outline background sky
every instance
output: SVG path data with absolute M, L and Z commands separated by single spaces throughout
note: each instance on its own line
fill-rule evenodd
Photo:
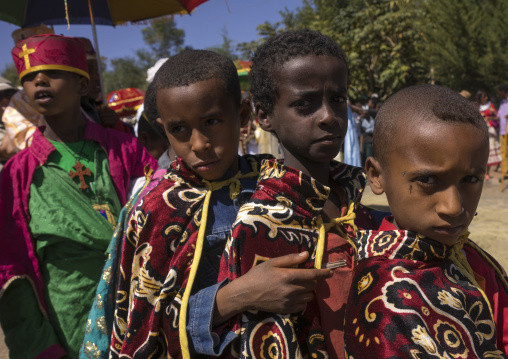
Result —
M 279 12 L 286 7 L 291 11 L 302 5 L 302 0 L 209 0 L 196 8 L 191 15 L 175 16 L 177 27 L 185 30 L 185 45 L 198 49 L 221 45 L 223 28 L 228 31 L 228 35 L 235 43 L 256 40 L 257 36 L 256 26 L 266 21 L 275 22 L 281 19 Z M 97 25 L 96 28 L 99 45 L 100 55 L 109 59 L 123 57 L 133 57 L 137 49 L 148 48 L 143 42 L 141 30 L 146 25 L 120 25 L 115 28 L 111 26 Z M 11 33 L 19 27 L 0 20 L 0 73 L 4 70 L 5 66 L 12 63 L 11 50 L 14 45 Z M 86 37 L 94 41 L 90 25 L 71 25 L 69 31 L 66 26 L 54 26 L 55 34 L 70 36 Z

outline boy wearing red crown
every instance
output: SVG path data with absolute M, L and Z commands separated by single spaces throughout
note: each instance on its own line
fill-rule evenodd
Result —
M 31 147 L 20 152 L 7 163 L 0 176 L 0 284 L 0 319 L 11 358 L 43 358 L 76 357 L 84 335 L 87 317 L 106 256 L 106 252 L 119 212 L 126 201 L 130 180 L 143 176 L 146 163 L 156 169 L 157 163 L 132 136 L 106 129 L 86 119 L 80 112 L 80 99 L 87 91 L 89 78 L 84 47 L 80 40 L 56 35 L 41 35 L 22 40 L 11 51 L 21 82 L 33 105 L 44 116 L 47 126 L 36 129 Z

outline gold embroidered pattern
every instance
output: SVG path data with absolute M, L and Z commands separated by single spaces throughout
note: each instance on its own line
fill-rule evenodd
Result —
M 105 318 L 104 316 L 100 317 L 101 318 L 96 319 L 96 324 L 98 328 L 103 334 L 107 335 L 107 330 Z
M 108 285 L 110 285 L 111 279 L 111 267 L 109 267 L 104 270 L 102 278 L 106 283 Z
M 96 308 L 100 310 L 101 309 L 104 307 L 104 300 L 103 302 L 101 294 L 97 294 L 96 301 Z
M 83 349 L 84 354 L 89 358 L 96 358 L 94 359 L 100 358 L 101 354 L 101 351 L 97 348 L 96 344 L 89 341 L 87 341 L 84 346 Z
M 112 225 L 114 229 L 116 225 L 116 222 L 109 205 L 105 204 L 93 204 L 93 209 L 100 213 L 102 215 L 106 214 L 106 218 L 111 225 Z
M 373 280 L 372 275 L 373 274 L 369 273 L 368 274 L 362 277 L 358 283 L 358 294 L 359 294 L 369 287 L 372 284 Z

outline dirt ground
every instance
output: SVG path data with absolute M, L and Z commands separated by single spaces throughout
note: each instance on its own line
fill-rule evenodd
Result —
M 493 178 L 488 181 L 484 185 L 482 196 L 478 208 L 478 214 L 474 219 L 469 229 L 471 233 L 470 238 L 495 257 L 504 268 L 508 268 L 508 183 L 508 179 L 505 180 L 503 193 L 500 191 L 499 174 L 492 171 Z M 377 196 L 372 193 L 369 188 L 366 188 L 362 202 L 377 209 L 388 210 L 387 200 L 384 196 Z M 4 343 L 4 335 L 0 328 L 0 359 L 8 359 L 8 351 Z

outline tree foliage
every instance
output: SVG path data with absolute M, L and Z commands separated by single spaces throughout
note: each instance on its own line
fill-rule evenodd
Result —
M 113 91 L 124 88 L 131 87 L 146 89 L 147 85 L 146 80 L 146 70 L 140 65 L 139 61 L 132 57 L 127 57 L 112 59 L 111 64 L 114 70 L 103 73 L 104 89 L 105 95 L 106 95 Z
M 423 41 L 422 36 L 414 25 L 414 19 L 418 17 L 420 10 L 407 0 L 390 1 L 386 0 L 379 0 L 369 2 L 353 1 L 346 11 L 340 12 L 341 16 L 337 16 L 332 23 L 337 30 L 335 34 L 349 34 L 344 36 L 335 36 L 336 40 L 341 43 L 341 38 L 345 37 L 345 41 L 341 44 L 350 58 L 351 82 L 357 93 L 366 95 L 376 92 L 382 97 L 390 94 L 406 86 L 420 82 L 425 81 L 426 71 L 422 64 L 420 55 L 423 50 Z M 346 17 L 350 19 L 350 23 L 347 23 Z
M 471 0 L 467 1 L 455 0 L 443 1 L 429 0 L 423 3 L 426 16 L 430 21 L 423 22 L 423 29 L 427 46 L 425 60 L 435 82 L 449 87 L 458 91 L 466 89 L 473 93 L 480 89 L 484 89 L 493 93 L 494 88 L 501 82 L 508 80 L 508 34 L 505 30 L 508 24 L 508 5 L 507 1 L 491 0 Z
M 177 28 L 174 19 L 170 16 L 166 16 L 157 18 L 150 21 L 150 26 L 142 29 L 142 35 L 145 43 L 150 47 L 156 58 L 161 58 L 168 57 L 177 52 L 184 42 L 185 34 L 184 30 Z
M 303 5 L 293 13 L 287 11 L 282 13 L 285 29 L 296 29 L 307 28 L 318 31 L 331 37 L 338 42 L 348 55 L 350 70 L 350 96 L 356 98 L 376 92 L 382 97 L 410 84 L 425 81 L 426 77 L 426 70 L 421 61 L 420 55 L 423 50 L 423 38 L 414 25 L 414 19 L 421 15 L 421 10 L 415 3 L 408 0 L 372 0 L 368 1 L 354 0 L 304 0 Z
M 222 44 L 208 48 L 232 59 L 250 60 L 258 47 L 268 38 L 287 30 L 307 28 L 319 31 L 331 37 L 341 45 L 348 55 L 350 68 L 350 97 L 356 99 L 376 92 L 383 98 L 408 85 L 431 82 L 443 85 L 458 91 L 465 89 L 473 93 L 483 88 L 492 94 L 500 82 L 508 82 L 508 32 L 503 30 L 508 26 L 508 1 L 500 0 L 303 0 L 302 6 L 293 11 L 286 9 L 280 12 L 280 20 L 274 23 L 264 22 L 257 26 L 258 38 L 251 41 L 235 44 L 225 28 L 222 33 Z M 146 88 L 146 70 L 162 57 L 168 57 L 189 47 L 184 47 L 184 30 L 178 29 L 172 17 L 161 17 L 150 21 L 148 26 L 141 30 L 147 49 L 138 49 L 133 57 L 111 59 L 107 70 L 103 67 L 104 90 L 106 94 L 119 88 L 130 87 Z M 19 81 L 14 65 L 4 67 L 2 76 L 19 85 Z
M 111 92 L 122 88 L 131 87 L 139 88 L 144 90 L 147 86 L 146 77 L 147 69 L 154 65 L 156 61 L 161 58 L 168 57 L 184 49 L 183 46 L 185 34 L 183 30 L 176 28 L 176 24 L 171 16 L 167 16 L 154 19 L 149 21 L 149 25 L 141 30 L 145 44 L 149 46 L 149 50 L 143 49 L 138 49 L 135 53 L 135 57 L 114 58 L 110 60 L 111 71 L 103 71 L 104 92 L 107 94 Z
M 20 82 L 18 74 L 15 66 L 14 63 L 10 63 L 5 66 L 1 74 L 1 76 L 10 81 L 14 86 L 18 87 L 20 86 Z
M 507 27 L 508 11 L 508 2 L 500 0 L 303 0 L 302 6 L 293 11 L 280 11 L 281 21 L 274 23 L 263 23 L 258 26 L 258 39 L 238 44 L 237 50 L 245 57 L 249 57 L 266 38 L 285 30 L 307 28 L 319 31 L 331 37 L 339 43 L 347 53 L 350 62 L 351 82 L 350 97 L 356 98 L 376 92 L 383 98 L 404 87 L 419 83 L 434 82 L 458 90 L 466 89 L 474 93 L 478 88 L 492 89 L 499 83 L 508 80 L 508 32 L 503 30 Z
M 294 28 L 292 22 L 287 22 L 287 18 L 289 18 L 294 15 L 286 9 L 280 12 L 282 19 L 280 22 L 273 23 L 265 22 L 257 26 L 257 30 L 259 37 L 258 39 L 247 42 L 242 42 L 237 45 L 237 50 L 239 53 L 241 58 L 245 60 L 250 60 L 257 49 L 266 39 L 270 37 L 280 33 L 285 30 Z
M 206 49 L 216 52 L 233 60 L 233 61 L 239 59 L 239 57 L 236 52 L 234 46 L 233 47 L 234 41 L 229 37 L 229 33 L 225 27 L 222 31 L 221 36 L 223 40 L 222 44 L 217 46 L 213 46 Z

